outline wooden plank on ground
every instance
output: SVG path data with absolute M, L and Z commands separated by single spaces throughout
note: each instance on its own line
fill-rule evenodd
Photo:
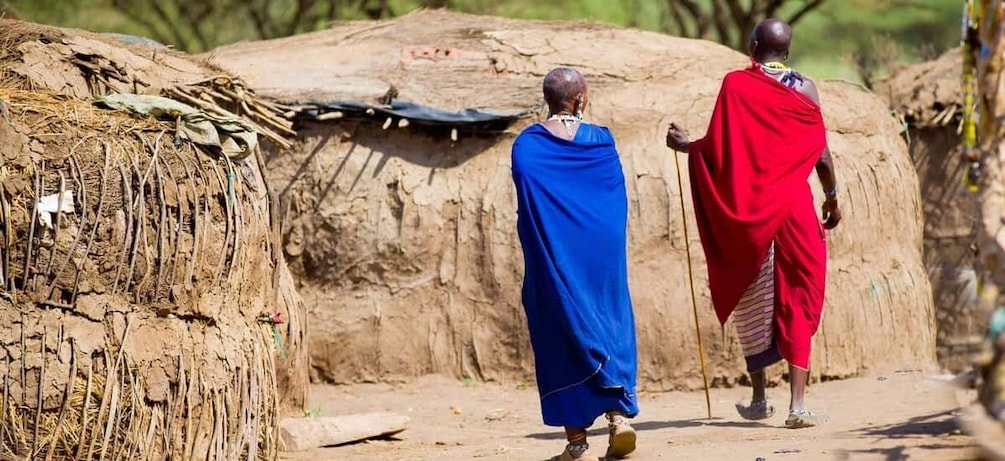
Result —
M 285 418 L 280 423 L 280 434 L 286 451 L 302 451 L 322 447 L 338 445 L 374 438 L 391 436 L 407 429 L 409 422 L 408 417 L 391 413 L 369 413 L 363 414 L 327 417 Z

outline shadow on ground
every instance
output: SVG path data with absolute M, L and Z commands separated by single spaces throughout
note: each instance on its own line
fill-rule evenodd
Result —
M 929 437 L 942 435 L 957 434 L 960 430 L 955 421 L 955 411 L 946 411 L 929 415 L 910 418 L 906 422 L 863 428 L 848 432 L 846 435 L 857 437 L 871 437 L 889 439 L 916 437 Z
M 664 429 L 679 429 L 706 426 L 729 428 L 749 428 L 768 427 L 764 424 L 749 422 L 741 422 L 725 420 L 725 418 L 714 418 L 710 420 L 706 418 L 700 419 L 692 419 L 672 421 L 646 421 L 632 424 L 633 428 L 640 432 L 647 431 L 652 431 Z M 533 433 L 526 436 L 528 438 L 543 440 L 561 440 L 566 438 L 564 431 L 551 432 Z M 587 434 L 591 437 L 600 436 L 604 436 L 608 434 L 608 429 L 604 425 L 598 428 L 590 430 Z
M 898 461 L 911 460 L 912 458 L 907 452 L 907 447 L 902 446 L 887 448 L 878 448 L 863 450 L 841 450 L 836 453 L 834 459 L 837 461 L 852 460 L 853 456 L 862 455 L 877 455 L 881 456 L 888 461 Z M 940 450 L 958 450 L 960 446 L 952 444 L 942 444 L 937 443 L 933 444 L 917 445 L 910 448 L 913 451 L 923 450 L 932 453 L 936 453 Z M 955 458 L 959 461 L 986 461 L 982 458 L 974 457 L 961 459 Z
M 840 435 L 842 437 L 850 437 L 862 439 L 874 438 L 878 442 L 884 440 L 924 439 L 932 442 L 920 445 L 911 443 L 910 451 L 921 450 L 931 452 L 958 449 L 960 445 L 937 442 L 938 437 L 957 435 L 961 432 L 955 420 L 955 411 L 945 411 L 924 416 L 913 417 L 904 422 L 870 427 L 850 431 Z M 836 453 L 835 460 L 841 460 L 851 459 L 857 455 L 879 455 L 890 461 L 911 460 L 906 444 L 893 447 L 864 449 L 854 450 L 841 450 Z M 981 458 L 973 458 L 968 461 L 977 461 Z

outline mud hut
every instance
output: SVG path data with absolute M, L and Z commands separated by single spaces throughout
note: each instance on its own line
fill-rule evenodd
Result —
M 638 328 L 641 387 L 652 390 L 701 388 L 686 264 L 689 242 L 699 289 L 705 287 L 704 268 L 695 228 L 685 243 L 682 211 L 690 214 L 690 193 L 682 210 L 674 156 L 662 144 L 670 120 L 684 120 L 692 133 L 702 133 L 724 73 L 748 64 L 744 56 L 716 44 L 590 23 L 532 22 L 424 11 L 390 21 L 349 23 L 321 32 L 278 40 L 237 44 L 206 54 L 208 61 L 242 77 L 262 95 L 295 107 L 299 135 L 292 150 L 269 156 L 267 174 L 284 198 L 284 250 L 310 308 L 312 373 L 316 380 L 336 383 L 405 379 L 432 372 L 488 380 L 532 380 L 532 356 L 519 297 L 523 260 L 515 229 L 515 198 L 510 176 L 510 145 L 515 133 L 537 119 L 531 110 L 541 107 L 540 81 L 550 68 L 567 64 L 583 70 L 591 85 L 590 121 L 611 126 L 619 142 L 630 196 L 630 274 Z M 828 310 L 816 342 L 813 372 L 816 378 L 844 377 L 872 370 L 928 367 L 934 363 L 935 325 L 930 285 L 921 259 L 922 227 L 918 181 L 894 118 L 879 99 L 851 85 L 822 83 L 821 91 L 841 183 L 846 222 L 832 234 Z M 715 383 L 729 386 L 742 378 L 744 365 L 732 327 L 720 329 L 711 310 L 707 292 L 699 293 L 700 322 Z
M 903 121 L 910 155 L 920 180 L 924 214 L 924 260 L 933 288 L 937 319 L 937 341 L 939 362 L 945 368 L 957 372 L 970 366 L 973 354 L 977 352 L 986 329 L 989 311 L 979 305 L 976 288 L 977 280 L 973 266 L 977 233 L 976 196 L 966 188 L 963 179 L 968 167 L 962 152 L 960 130 L 962 109 L 961 73 L 962 57 L 959 49 L 954 49 L 935 60 L 904 68 L 878 87 L 877 92 Z
M 0 457 L 7 459 L 276 459 L 279 416 L 303 410 L 307 377 L 301 302 L 280 254 L 268 183 L 249 143 L 243 155 L 193 142 L 192 130 L 207 127 L 196 120 L 223 120 L 222 114 L 201 111 L 227 107 L 212 95 L 241 89 L 239 82 L 163 48 L 130 47 L 108 37 L 3 20 L 0 24 L 0 102 L 0 141 L 4 146 L 0 167 L 0 317 L 2 404 L 0 408 Z M 92 98 L 127 93 L 197 95 L 193 114 L 166 121 L 97 106 Z M 266 111 L 249 91 L 231 102 Z M 233 117 L 231 124 L 262 125 L 266 116 Z M 224 131 L 212 122 L 208 129 L 224 140 Z

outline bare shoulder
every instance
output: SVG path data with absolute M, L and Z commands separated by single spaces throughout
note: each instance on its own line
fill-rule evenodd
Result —
M 802 78 L 798 80 L 798 84 L 793 87 L 795 89 L 809 98 L 818 105 L 820 105 L 820 97 L 816 86 L 812 79 L 801 75 Z

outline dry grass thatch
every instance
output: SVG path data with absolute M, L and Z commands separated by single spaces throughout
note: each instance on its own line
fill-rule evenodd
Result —
M 165 396 L 147 394 L 144 356 L 135 361 L 127 350 L 149 346 L 129 342 L 129 323 L 171 317 L 182 323 L 217 321 L 207 312 L 187 311 L 202 290 L 213 290 L 234 277 L 241 277 L 242 246 L 271 235 L 267 211 L 251 189 L 251 181 L 263 182 L 257 173 L 244 170 L 240 180 L 234 181 L 239 168 L 224 157 L 213 159 L 188 144 L 174 144 L 171 125 L 100 110 L 87 103 L 29 91 L 2 89 L 0 97 L 6 104 L 5 142 L 18 157 L 7 154 L 2 169 L 3 250 L 0 277 L 7 308 L 20 314 L 21 351 L 9 352 L 15 341 L 9 335 L 0 436 L 5 454 L 30 458 L 43 455 L 63 459 L 153 459 L 169 452 L 187 459 L 273 458 L 275 454 L 276 388 L 273 335 L 270 326 L 256 323 L 254 314 L 244 319 L 248 331 L 231 352 L 239 361 L 221 383 L 220 373 L 205 369 L 213 357 L 187 354 L 145 350 L 142 354 L 164 354 L 178 361 Z M 64 334 L 63 321 L 50 322 L 52 318 L 84 317 L 98 326 L 108 321 L 108 313 L 86 308 L 94 297 L 104 298 L 105 308 L 127 311 L 124 337 L 78 349 L 73 334 Z M 63 190 L 75 190 L 78 213 L 56 213 L 52 229 L 40 225 L 30 206 L 41 197 Z M 26 317 L 40 317 L 41 336 Z M 195 281 L 192 290 L 178 289 L 184 280 Z M 60 338 L 53 343 L 47 336 L 58 328 Z M 171 299 L 187 302 L 164 304 Z
M 909 126 L 916 128 L 951 126 L 960 123 L 963 99 L 961 77 L 963 59 L 959 47 L 945 53 L 935 60 L 918 64 L 902 69 L 893 76 L 877 86 L 876 91 Z
M 88 459 L 274 459 L 277 455 L 277 421 L 282 407 L 302 405 L 306 379 L 301 306 L 278 249 L 275 203 L 261 170 L 260 154 L 237 160 L 204 151 L 175 137 L 176 124 L 100 109 L 91 97 L 132 88 L 174 97 L 212 114 L 239 117 L 281 146 L 290 127 L 280 117 L 281 109 L 257 98 L 238 80 L 208 69 L 150 83 L 157 67 L 88 34 L 71 34 L 51 28 L 14 23 L 0 26 L 0 40 L 7 45 L 0 54 L 0 140 L 6 147 L 0 158 L 0 347 L 6 352 L 0 370 L 4 390 L 0 410 L 0 456 L 19 458 Z M 35 205 L 46 196 L 73 205 L 52 215 L 51 225 L 44 225 Z M 67 66 L 77 74 L 55 78 L 51 73 Z M 100 52 L 79 63 L 84 45 Z M 278 311 L 286 324 L 275 325 L 268 321 Z M 279 345 L 273 334 L 281 325 L 285 340 Z M 87 82 L 83 97 L 74 82 Z M 45 66 L 49 73 L 32 73 Z
M 274 459 L 277 453 L 274 431 L 278 421 L 274 403 L 276 392 L 274 374 L 266 372 L 274 366 L 269 352 L 257 347 L 254 353 L 261 361 L 254 371 L 239 374 L 223 389 L 207 388 L 192 365 L 179 360 L 178 371 L 181 380 L 166 402 L 151 405 L 145 398 L 140 375 L 125 354 L 105 352 L 81 370 L 70 342 L 70 373 L 61 384 L 64 390 L 60 399 L 47 405 L 40 396 L 33 406 L 22 397 L 11 395 L 10 374 L 5 375 L 2 410 L 0 414 L 0 455 L 17 459 L 105 459 L 116 460 L 161 459 L 169 453 L 184 459 Z M 38 351 L 41 357 L 38 388 L 42 388 L 46 375 L 47 351 L 43 348 Z M 248 434 L 258 435 L 247 439 Z

